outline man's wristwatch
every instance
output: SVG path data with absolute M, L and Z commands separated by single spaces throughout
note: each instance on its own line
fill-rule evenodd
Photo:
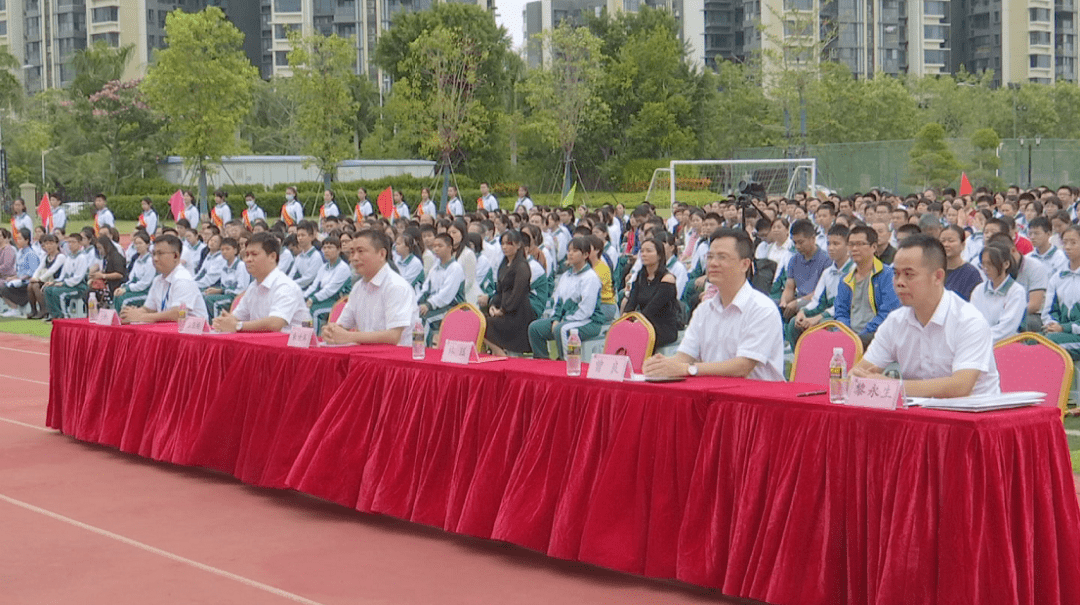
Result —
M 238 321 L 236 324 L 236 332 L 241 332 L 243 328 L 243 321 Z
M 689 376 L 693 377 L 698 375 L 698 368 L 696 364 L 688 364 L 687 372 Z

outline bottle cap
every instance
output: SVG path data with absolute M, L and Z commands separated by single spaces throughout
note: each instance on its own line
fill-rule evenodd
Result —
M 843 355 L 843 348 L 841 347 L 835 347 L 833 350 L 834 355 L 839 354 Z

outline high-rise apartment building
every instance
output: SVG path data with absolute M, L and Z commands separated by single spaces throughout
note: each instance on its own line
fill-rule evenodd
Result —
M 956 14 L 954 20 L 958 33 L 957 49 L 959 56 L 952 67 L 957 70 L 962 65 L 970 72 L 980 73 L 989 70 L 994 71 L 994 84 L 1017 83 L 1027 81 L 1049 83 L 1058 80 L 1077 82 L 1077 23 L 1076 0 L 1026 0 L 1022 2 L 1005 0 L 975 0 Z

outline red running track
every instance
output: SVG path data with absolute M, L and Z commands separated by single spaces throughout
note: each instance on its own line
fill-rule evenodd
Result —
M 642 604 L 752 603 L 683 584 L 655 581 L 547 557 L 521 548 L 467 538 L 381 516 L 370 516 L 297 493 L 254 488 L 222 475 L 150 461 L 70 439 L 44 427 L 48 376 L 48 341 L 38 338 L 0 334 L 0 602 L 4 605 L 78 604 L 83 605 L 260 604 L 299 603 L 322 605 Z

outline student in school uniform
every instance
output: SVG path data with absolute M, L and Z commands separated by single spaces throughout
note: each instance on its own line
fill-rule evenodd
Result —
M 249 192 L 245 194 L 246 207 L 242 213 L 242 220 L 245 227 L 248 231 L 254 231 L 256 222 L 259 221 L 265 221 L 266 217 L 265 211 L 257 205 L 255 196 L 253 192 Z
M 287 275 L 291 275 L 295 264 L 295 255 L 294 250 L 298 250 L 298 242 L 295 234 L 290 234 L 282 239 L 280 244 L 281 255 L 279 259 L 278 268 Z
M 392 191 L 395 216 L 394 218 L 394 222 L 401 221 L 407 221 L 411 218 L 410 211 L 401 191 L 396 189 Z
M 401 260 L 395 262 L 401 276 L 419 293 L 424 283 L 426 274 L 422 258 L 424 253 L 420 244 L 411 233 L 405 232 L 397 237 L 395 244 L 396 252 Z
M 335 197 L 334 191 L 326 189 L 323 194 L 323 203 L 320 207 L 319 214 L 320 219 L 325 219 L 329 217 L 338 217 L 340 213 Z
M 205 244 L 201 240 L 198 231 L 195 228 L 187 229 L 183 232 L 184 241 L 181 259 L 182 264 L 194 275 L 203 257 L 203 252 L 206 248 Z
M 440 327 L 442 320 L 450 309 L 465 301 L 465 272 L 453 255 L 453 239 L 447 234 L 437 234 L 433 246 L 433 251 L 439 261 L 426 278 L 418 300 L 418 312 L 423 321 L 429 347 L 434 339 L 434 335 Z
M 16 248 L 15 274 L 14 278 L 0 283 L 0 298 L 11 306 L 0 305 L 0 307 L 7 307 L 0 316 L 17 317 L 23 317 L 20 308 L 28 302 L 28 284 L 40 263 L 40 259 L 30 246 L 31 240 L 31 230 L 24 227 L 15 232 L 14 237 Z
M 543 237 L 539 227 L 531 224 L 525 226 L 522 232 L 522 244 L 525 249 L 530 271 L 530 293 L 529 300 L 535 317 L 541 317 L 550 300 L 552 288 L 552 281 L 547 269 L 543 264 L 551 262 L 542 248 Z
M 200 289 L 204 291 L 209 288 L 218 286 L 225 266 L 225 261 L 220 250 L 221 246 L 222 238 L 221 234 L 212 234 L 207 240 L 206 249 L 207 253 L 195 275 L 195 280 Z
M 128 281 L 114 290 L 113 306 L 118 313 L 126 306 L 140 305 L 145 301 L 156 274 L 150 250 L 150 236 L 144 231 L 137 231 L 132 239 L 132 247 L 135 251 L 135 255 L 128 265 Z
M 299 250 L 295 257 L 290 277 L 302 289 L 308 288 L 315 279 L 320 269 L 325 263 L 323 256 L 314 245 L 316 234 L 316 225 L 310 221 L 301 221 L 297 227 L 296 238 Z
M 44 284 L 54 280 L 65 264 L 67 257 L 60 251 L 58 238 L 52 234 L 46 234 L 41 237 L 41 244 L 45 254 L 28 283 L 27 291 L 31 312 L 27 319 L 41 319 L 46 316 L 45 305 L 45 300 L 42 288 Z
M 85 237 L 82 232 L 76 232 L 68 236 L 68 244 L 71 256 L 67 258 L 60 272 L 53 281 L 43 284 L 43 291 L 48 320 L 65 317 L 63 311 L 66 307 L 66 303 L 73 297 L 83 297 L 87 289 L 87 278 L 89 266 L 89 258 L 84 252 Z
M 224 229 L 224 226 L 232 220 L 232 213 L 227 201 L 227 192 L 219 189 L 214 192 L 214 198 L 215 204 L 210 210 L 211 224 L 215 225 L 219 230 Z
M 358 225 L 364 221 L 367 217 L 372 216 L 374 212 L 374 208 L 370 200 L 367 199 L 367 192 L 365 187 L 359 187 L 357 191 L 357 202 L 354 208 L 353 219 Z
M 997 342 L 1017 333 L 1024 319 L 1027 302 L 1027 294 L 1022 285 L 1016 282 L 1009 273 L 1013 263 L 1010 250 L 1002 246 L 988 245 L 983 248 L 981 255 L 981 265 L 987 276 L 987 280 L 972 291 L 970 301 L 983 315 L 989 325 L 993 342 Z
M 418 218 L 426 216 L 433 219 L 437 217 L 437 208 L 431 197 L 431 193 L 429 188 L 425 187 L 421 189 L 421 199 L 417 206 L 416 213 Z
M 16 198 L 13 203 L 12 210 L 13 215 L 10 221 L 12 233 L 16 233 L 21 229 L 27 229 L 32 232 L 34 228 L 33 219 L 27 214 L 25 201 L 21 198 Z
M 287 227 L 297 225 L 304 220 L 303 205 L 299 202 L 297 189 L 292 186 L 286 187 L 286 202 L 281 206 L 280 217 L 280 221 L 284 223 Z
M 454 186 L 449 186 L 447 192 L 448 192 L 447 213 L 451 218 L 464 217 L 464 205 L 458 194 L 458 189 Z
M 592 247 L 587 238 L 579 236 L 571 239 L 567 248 L 568 269 L 558 282 L 553 298 L 554 308 L 551 316 L 535 320 L 529 325 L 529 341 L 535 358 L 549 358 L 548 341 L 555 340 L 559 358 L 564 358 L 565 345 L 572 329 L 577 329 L 579 337 L 582 341 L 598 336 L 602 323 L 602 311 L 600 301 L 602 284 L 589 262 Z
M 197 230 L 201 220 L 201 215 L 196 203 L 194 195 L 189 191 L 185 190 L 182 195 L 184 200 L 185 206 L 181 213 L 180 219 L 183 219 L 187 221 L 189 228 Z M 189 270 L 193 269 L 189 267 Z
M 94 226 L 95 236 L 99 235 L 102 228 L 107 227 L 115 227 L 115 220 L 113 214 L 107 206 L 107 199 L 106 195 L 102 193 L 95 194 L 94 203 L 96 210 L 94 218 Z
M 151 236 L 156 233 L 158 225 L 158 216 L 152 205 L 152 200 L 148 197 L 143 197 L 140 203 L 142 211 L 138 219 L 138 227 Z
M 216 317 L 223 310 L 228 310 L 236 296 L 248 288 L 250 281 L 250 277 L 247 272 L 245 264 L 239 257 L 240 246 L 237 240 L 230 238 L 225 238 L 221 244 L 220 251 L 223 261 L 223 265 L 219 284 L 205 289 L 203 297 L 210 317 Z
M 244 250 L 244 261 L 252 280 L 234 311 L 224 311 L 212 321 L 214 329 L 221 332 L 268 332 L 285 331 L 294 323 L 298 324 L 310 320 L 311 316 L 304 299 L 303 290 L 292 280 L 277 268 L 279 245 L 277 238 L 269 234 L 254 234 Z
M 158 274 L 153 280 L 146 298 L 140 306 L 127 305 L 121 308 L 120 315 L 124 323 L 139 322 L 152 323 L 157 322 L 178 321 L 181 304 L 192 316 L 206 318 L 206 309 L 201 295 L 190 272 L 180 262 L 182 246 L 180 239 L 171 234 L 165 234 L 156 239 L 152 256 L 154 267 Z
M 471 232 L 466 234 L 466 242 L 476 257 L 476 279 L 474 283 L 476 300 L 479 305 L 486 306 L 490 297 L 495 294 L 496 282 L 496 274 L 489 258 L 483 254 L 484 243 L 479 233 Z M 499 262 L 501 263 L 502 255 L 500 250 Z M 466 297 L 469 298 L 470 292 L 466 291 Z
M 334 236 L 329 236 L 323 242 L 322 253 L 327 262 L 320 269 L 316 278 L 304 292 L 306 300 L 315 323 L 316 333 L 325 325 L 334 306 L 343 294 L 347 292 L 347 287 L 350 283 L 351 271 L 349 264 L 342 259 L 340 254 L 341 246 L 340 238 Z

